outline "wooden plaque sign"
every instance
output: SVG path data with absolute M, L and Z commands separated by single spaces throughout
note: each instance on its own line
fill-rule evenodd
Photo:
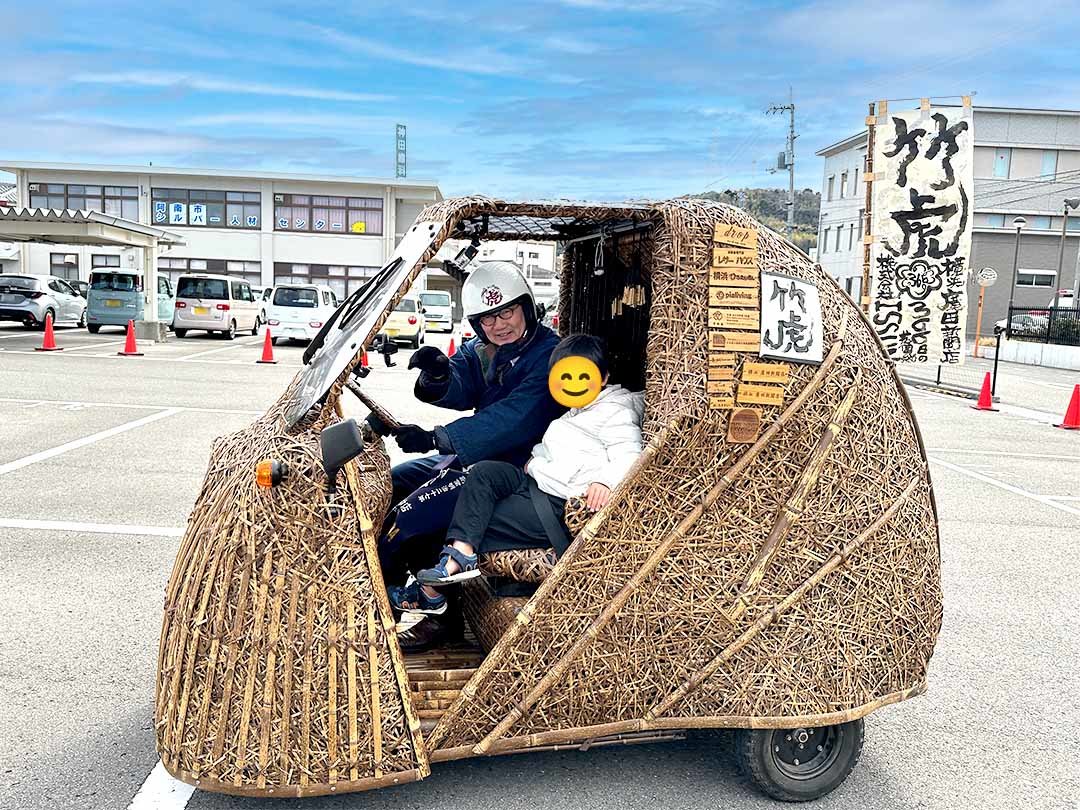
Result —
M 734 366 L 736 361 L 736 354 L 728 352 L 715 352 L 710 354 L 708 364 L 710 368 L 722 366 Z
M 712 267 L 709 273 L 709 286 L 751 287 L 757 290 L 760 284 L 760 271 L 755 268 Z
M 712 266 L 757 268 L 759 255 L 757 249 L 714 247 Z
M 742 287 L 726 287 L 714 286 L 709 288 L 709 307 L 748 307 L 759 308 L 759 292 L 758 288 Z
M 758 243 L 758 230 L 754 227 L 747 227 L 730 224 L 716 223 L 714 230 L 714 241 L 726 244 L 744 247 L 756 247 Z
M 707 393 L 711 395 L 723 395 L 729 397 L 734 396 L 734 382 L 707 381 Z
M 708 315 L 708 326 L 715 328 L 727 328 L 757 330 L 759 326 L 759 309 L 710 309 Z
M 709 334 L 710 348 L 714 350 L 729 351 L 757 352 L 759 344 L 759 336 L 758 332 L 712 331 Z
M 788 383 L 790 375 L 790 368 L 789 364 L 748 362 L 743 366 L 742 375 L 743 381 L 748 382 L 774 383 L 783 385 Z
M 783 404 L 785 389 L 779 386 L 739 383 L 737 394 L 737 400 L 739 404 L 758 404 L 779 406 Z
M 732 410 L 735 406 L 735 399 L 731 396 L 711 396 L 709 399 L 710 409 L 715 410 Z
M 745 444 L 752 443 L 756 440 L 760 432 L 761 424 L 760 410 L 753 408 L 738 408 L 733 411 L 729 420 L 729 426 L 727 438 L 728 442 Z
M 734 366 L 717 366 L 708 368 L 708 381 L 725 381 L 734 379 Z

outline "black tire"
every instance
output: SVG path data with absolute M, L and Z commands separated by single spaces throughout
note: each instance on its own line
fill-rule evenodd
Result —
M 257 336 L 262 323 L 260 318 L 257 314 L 251 333 L 252 336 Z
M 37 326 L 38 330 L 44 330 L 50 314 L 54 328 L 56 325 L 56 316 L 54 311 L 50 307 L 46 311 L 45 316 Z
M 230 341 L 235 339 L 237 330 L 236 324 L 235 320 L 230 321 L 229 328 L 221 333 L 223 338 Z
M 91 324 L 86 326 L 90 334 L 99 334 L 101 326 L 98 324 Z
M 77 328 L 83 328 L 87 326 L 87 317 L 85 309 L 84 309 L 81 314 L 79 321 L 77 323 Z
M 410 345 L 412 349 L 419 349 L 421 341 L 419 331 L 416 336 L 410 340 Z
M 864 724 L 862 718 L 848 723 L 815 728 L 738 730 L 736 734 L 736 754 L 741 770 L 760 790 L 774 799 L 790 802 L 810 801 L 826 795 L 843 783 L 858 762 L 864 742 Z M 800 755 L 806 753 L 811 759 L 803 759 Z
M 271 344 L 275 347 L 278 343 L 279 338 L 271 336 Z
M 188 330 L 183 328 L 174 328 L 173 331 L 175 336 L 180 339 L 184 338 L 187 334 Z

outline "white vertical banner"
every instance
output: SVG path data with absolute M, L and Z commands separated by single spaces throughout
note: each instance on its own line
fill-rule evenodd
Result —
M 963 364 L 966 312 L 966 279 L 969 271 L 973 213 L 973 111 L 969 104 L 960 107 L 931 107 L 879 115 L 876 121 L 872 193 L 873 281 L 869 317 L 890 358 L 897 362 Z

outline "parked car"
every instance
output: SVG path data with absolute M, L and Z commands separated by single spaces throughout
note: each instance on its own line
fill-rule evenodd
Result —
M 26 328 L 44 328 L 47 315 L 51 315 L 54 324 L 63 322 L 72 323 L 80 327 L 86 324 L 87 301 L 76 292 L 65 280 L 45 274 L 0 274 L 0 321 L 19 321 Z
M 218 333 L 231 341 L 239 331 L 247 331 L 256 336 L 261 325 L 260 308 L 262 302 L 256 302 L 250 286 L 247 282 L 222 275 L 200 274 L 184 274 L 177 281 L 175 312 L 173 318 L 173 330 L 178 338 L 183 338 L 191 330 L 201 330 Z
M 271 339 L 275 346 L 279 339 L 294 339 L 310 341 L 316 336 L 323 325 L 333 314 L 338 305 L 336 295 L 330 287 L 322 285 L 290 285 L 273 286 L 267 311 L 267 323 L 271 331 Z
M 83 298 L 87 298 L 88 292 L 88 282 L 81 280 L 67 280 L 69 285 Z
M 418 293 L 419 301 L 424 310 L 425 329 L 449 332 L 453 332 L 453 301 L 449 293 L 445 291 L 430 290 Z
M 424 319 L 425 309 L 420 303 L 418 298 L 409 296 L 401 299 L 389 316 L 383 326 L 382 332 L 396 342 L 404 342 L 413 348 L 417 348 L 425 342 L 426 327 Z
M 462 318 L 458 332 L 458 340 L 457 345 L 459 347 L 467 341 L 477 336 L 468 319 Z
M 1049 315 L 1036 313 L 1019 313 L 1013 315 L 1011 321 L 1011 334 L 1021 336 L 1045 336 L 1049 323 Z M 1001 319 L 994 324 L 997 330 L 1003 332 L 1006 328 L 1006 319 Z
M 256 302 L 260 303 L 260 321 L 265 324 L 268 319 L 267 313 L 270 299 L 274 289 L 274 286 L 252 286 L 252 292 L 255 298 Z
M 141 320 L 144 316 L 143 280 L 141 273 L 117 268 L 92 271 L 87 298 L 87 327 L 90 333 L 97 334 L 103 326 L 126 327 L 128 320 Z M 157 317 L 160 322 L 170 325 L 173 319 L 175 302 L 171 284 L 167 277 L 159 275 L 157 279 Z

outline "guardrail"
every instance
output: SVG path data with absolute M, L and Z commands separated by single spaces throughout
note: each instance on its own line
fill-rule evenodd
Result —
M 1080 309 L 1059 307 L 1010 307 L 1005 333 L 1009 339 L 1063 345 L 1080 346 Z

